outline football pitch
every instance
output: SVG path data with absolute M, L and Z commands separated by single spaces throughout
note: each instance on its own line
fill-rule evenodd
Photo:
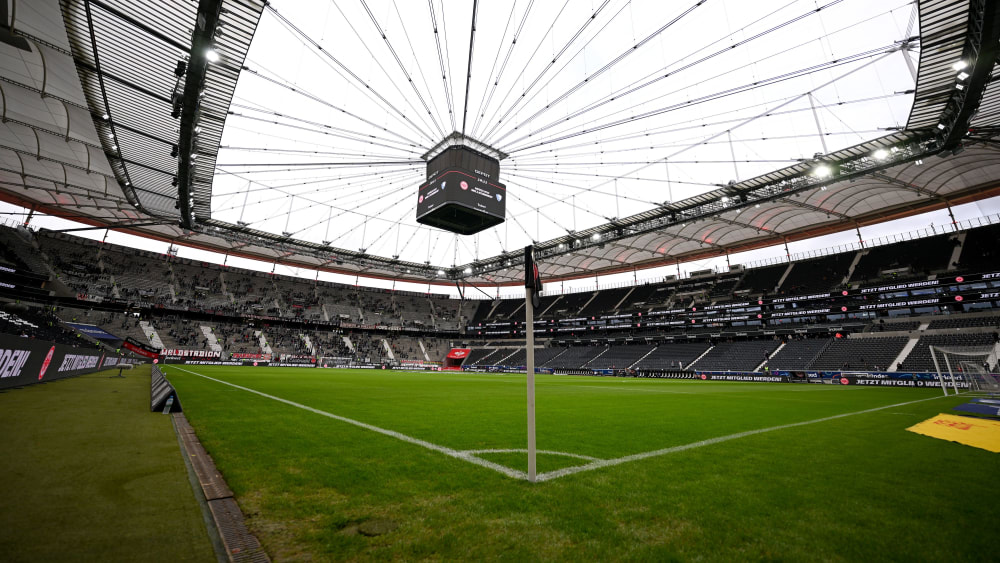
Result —
M 903 429 L 964 401 L 936 390 L 662 380 L 540 375 L 536 377 L 538 483 L 527 482 L 525 375 L 197 366 L 166 366 L 166 374 L 175 387 L 188 418 L 227 481 L 265 548 L 276 560 L 396 558 L 554 560 L 608 559 L 981 560 L 1000 549 L 993 526 L 1000 497 L 994 478 L 1000 465 L 996 454 L 907 432 Z

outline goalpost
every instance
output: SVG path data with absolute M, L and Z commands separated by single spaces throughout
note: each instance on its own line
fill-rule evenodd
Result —
M 969 393 L 983 393 L 992 395 L 1000 393 L 1000 382 L 995 375 L 998 370 L 998 355 L 1000 355 L 1000 343 L 986 346 L 950 347 L 928 346 L 944 396 L 948 394 L 947 386 L 949 382 L 956 395 L 960 393 L 959 384 Z

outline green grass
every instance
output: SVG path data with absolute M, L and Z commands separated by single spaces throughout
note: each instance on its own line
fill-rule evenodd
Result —
M 600 559 L 669 560 L 983 560 L 1000 550 L 995 527 L 1000 458 L 995 454 L 906 432 L 905 428 L 962 402 L 956 398 L 936 399 L 756 435 L 570 475 L 534 484 L 415 445 L 169 367 L 167 371 L 192 424 L 236 495 L 250 526 L 275 560 L 428 559 L 587 560 Z M 610 459 L 742 432 L 936 397 L 933 390 L 538 376 L 537 389 L 538 448 Z M 456 450 L 525 448 L 525 376 L 261 368 L 195 367 L 192 371 Z M 570 457 L 539 455 L 539 473 L 588 462 Z M 517 453 L 482 454 L 482 458 L 524 471 L 527 456 Z M 367 523 L 387 521 L 399 527 L 373 538 L 357 532 Z
M 109 378 L 113 370 L 0 393 L 0 448 L 0 561 L 215 561 L 215 557 L 200 510 L 190 484 L 170 417 L 149 412 L 149 367 L 140 367 L 123 378 Z

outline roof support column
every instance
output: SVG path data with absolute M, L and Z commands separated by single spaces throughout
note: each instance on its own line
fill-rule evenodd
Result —
M 807 95 L 815 122 L 817 129 L 817 134 L 822 145 L 824 155 L 829 154 L 829 151 L 826 143 L 821 125 L 818 117 L 818 113 L 814 101 L 814 97 L 810 91 Z

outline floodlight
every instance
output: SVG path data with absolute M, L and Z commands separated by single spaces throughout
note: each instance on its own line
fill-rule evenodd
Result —
M 597 241 L 601 239 L 601 235 L 599 233 L 595 233 L 592 235 L 592 239 L 595 241 Z
M 205 51 L 205 57 L 208 62 L 212 63 L 219 62 L 220 57 L 217 51 L 212 48 L 210 48 Z
M 969 74 L 965 72 L 960 72 L 957 76 L 958 80 L 963 81 L 969 77 Z
M 100 117 L 104 120 L 108 120 L 110 118 L 109 114 L 105 113 Z
M 882 160 L 886 159 L 889 155 L 888 151 L 880 148 L 873 152 L 873 157 L 878 160 Z
M 952 68 L 957 71 L 960 71 L 964 69 L 968 66 L 968 62 L 964 60 L 960 60 L 958 61 L 952 65 Z
M 471 274 L 472 272 L 472 268 L 470 267 L 466 267 L 464 271 L 465 274 Z
M 833 173 L 830 167 L 824 164 L 819 164 L 813 171 L 813 176 L 820 178 L 824 178 L 828 177 Z

